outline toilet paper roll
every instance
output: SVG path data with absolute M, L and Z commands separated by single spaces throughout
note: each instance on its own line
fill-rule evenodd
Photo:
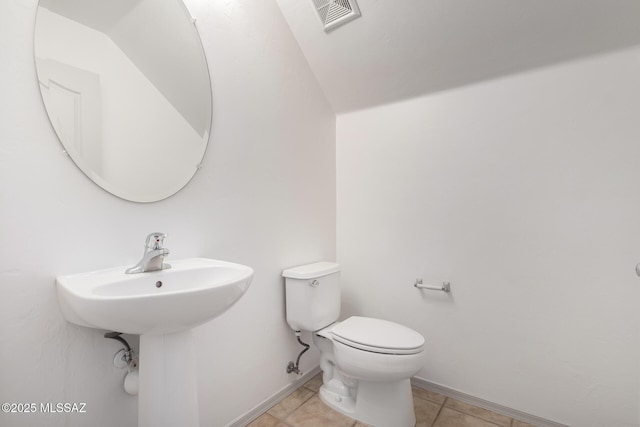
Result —
M 125 376 L 124 383 L 124 388 L 127 393 L 131 395 L 138 395 L 138 369 L 134 369 Z

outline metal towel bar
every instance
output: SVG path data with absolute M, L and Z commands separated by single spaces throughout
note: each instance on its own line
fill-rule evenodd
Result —
M 421 289 L 433 290 L 437 291 L 450 292 L 450 282 L 443 282 L 442 286 L 440 287 L 423 285 L 423 281 L 421 278 L 417 278 L 414 287 Z

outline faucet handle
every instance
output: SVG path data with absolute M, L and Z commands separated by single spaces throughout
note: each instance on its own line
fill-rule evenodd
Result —
M 146 250 L 154 250 L 161 249 L 163 245 L 163 241 L 167 236 L 167 234 L 159 232 L 155 232 L 149 234 L 146 239 L 145 246 Z

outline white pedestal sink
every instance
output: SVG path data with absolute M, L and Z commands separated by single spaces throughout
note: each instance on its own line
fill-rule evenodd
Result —
M 194 350 L 191 335 L 191 328 L 216 317 L 232 306 L 247 291 L 253 276 L 253 270 L 249 267 L 237 264 L 202 258 L 171 261 L 172 269 L 134 274 L 124 274 L 126 266 L 86 273 L 58 277 L 56 281 L 58 298 L 63 315 L 70 322 L 78 325 L 111 331 L 140 335 L 139 402 L 139 427 L 198 427 L 199 419 Z

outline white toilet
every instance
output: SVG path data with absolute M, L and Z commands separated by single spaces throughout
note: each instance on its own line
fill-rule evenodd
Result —
M 320 397 L 328 406 L 352 418 L 376 427 L 413 427 L 416 421 L 414 411 L 410 380 L 423 367 L 424 338 L 421 334 L 403 325 L 379 319 L 353 316 L 341 322 L 337 322 L 340 312 L 340 299 L 339 264 L 328 262 L 320 262 L 283 270 L 286 286 L 286 312 L 287 322 L 294 331 L 313 331 L 313 343 L 321 350 L 321 368 L 323 372 L 323 385 L 320 390 Z

